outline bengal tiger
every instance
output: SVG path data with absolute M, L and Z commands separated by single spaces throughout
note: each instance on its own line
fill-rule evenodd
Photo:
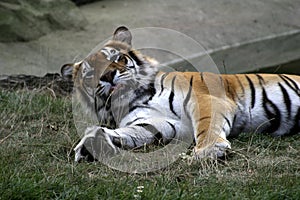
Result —
M 172 140 L 189 136 L 193 138 L 194 144 L 192 151 L 193 157 L 197 159 L 205 157 L 223 157 L 231 145 L 227 138 L 243 132 L 256 132 L 267 133 L 277 136 L 298 133 L 300 123 L 300 76 L 281 74 L 215 74 L 207 72 L 165 72 L 159 71 L 157 61 L 132 48 L 132 35 L 128 28 L 123 26 L 116 29 L 112 37 L 100 50 L 77 63 L 64 65 L 61 69 L 62 76 L 73 79 L 77 95 L 81 98 L 83 103 L 87 105 L 89 110 L 96 113 L 99 123 L 87 128 L 83 137 L 75 149 L 75 160 L 79 161 L 87 154 L 83 151 L 89 150 L 93 157 L 97 157 L 95 150 L 102 140 L 106 140 L 108 146 L 116 152 L 118 148 L 128 150 L 159 143 L 166 144 Z M 112 110 L 117 108 L 121 110 L 116 115 Z M 118 98 L 111 97 L 118 94 Z

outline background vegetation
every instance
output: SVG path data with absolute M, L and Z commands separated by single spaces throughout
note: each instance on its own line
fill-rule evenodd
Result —
M 297 199 L 300 195 L 300 176 L 299 134 L 291 137 L 273 138 L 267 135 L 255 134 L 242 134 L 239 138 L 231 140 L 233 149 L 227 159 L 218 161 L 210 160 L 202 160 L 189 163 L 184 157 L 166 168 L 156 172 L 145 174 L 129 174 L 113 170 L 99 163 L 91 162 L 73 163 L 74 154 L 73 149 L 79 138 L 72 120 L 72 106 L 70 97 L 54 98 L 47 94 L 36 94 L 32 92 L 12 92 L 0 91 L 0 170 L 0 199 L 217 199 Z

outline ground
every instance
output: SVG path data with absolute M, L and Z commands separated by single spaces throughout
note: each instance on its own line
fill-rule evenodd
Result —
M 0 91 L 0 98 L 0 147 L 1 167 L 0 184 L 0 199 L 7 199 L 129 199 L 254 199 L 297 199 L 300 195 L 299 185 L 300 181 L 299 165 L 300 159 L 299 153 L 300 149 L 298 142 L 300 138 L 300 134 L 289 137 L 275 138 L 268 135 L 254 134 L 243 134 L 239 137 L 231 140 L 233 149 L 225 160 L 213 160 L 207 159 L 191 162 L 184 156 L 166 168 L 146 174 L 128 174 L 111 169 L 101 163 L 84 161 L 80 163 L 75 163 L 73 149 L 79 140 L 72 118 L 72 109 L 70 97 L 62 97 L 56 98 L 52 97 L 46 92 L 39 94 L 32 92 L 12 92 Z

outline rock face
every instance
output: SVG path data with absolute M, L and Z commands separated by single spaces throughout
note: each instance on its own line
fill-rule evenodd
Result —
M 81 13 L 79 9 L 69 0 L 1 0 L 0 5 L 0 42 L 27 41 L 35 39 L 50 32 L 54 30 L 65 29 L 82 29 L 85 25 L 87 23 L 84 17 Z

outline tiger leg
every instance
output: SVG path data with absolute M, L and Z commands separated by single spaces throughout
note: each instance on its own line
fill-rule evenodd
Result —
M 78 161 L 84 157 L 85 157 L 83 150 L 87 150 L 95 160 L 104 156 L 117 154 L 121 149 L 126 149 L 126 150 L 138 148 L 146 145 L 154 143 L 156 141 L 163 143 L 165 143 L 173 139 L 176 135 L 176 126 L 169 122 L 155 119 L 133 124 L 129 126 L 116 129 L 110 129 L 102 127 L 96 126 L 88 127 L 85 132 L 85 136 L 81 140 L 74 150 L 75 152 L 75 161 Z
M 75 161 L 77 162 L 81 160 L 83 158 L 87 156 L 92 156 L 93 159 L 97 159 L 100 151 L 101 152 L 106 155 L 118 153 L 117 152 L 117 150 L 111 142 L 111 141 L 107 134 L 104 133 L 102 128 L 98 126 L 93 126 L 86 128 L 84 136 L 74 149 L 75 153 Z
M 226 98 L 219 98 L 207 95 L 201 96 L 201 102 L 206 102 L 202 104 L 199 102 L 197 112 L 193 112 L 193 120 L 194 132 L 196 144 L 193 151 L 194 155 L 197 159 L 205 157 L 211 157 L 215 158 L 225 156 L 226 150 L 231 148 L 230 142 L 226 138 L 229 134 L 231 130 L 234 116 L 235 104 L 230 99 Z

